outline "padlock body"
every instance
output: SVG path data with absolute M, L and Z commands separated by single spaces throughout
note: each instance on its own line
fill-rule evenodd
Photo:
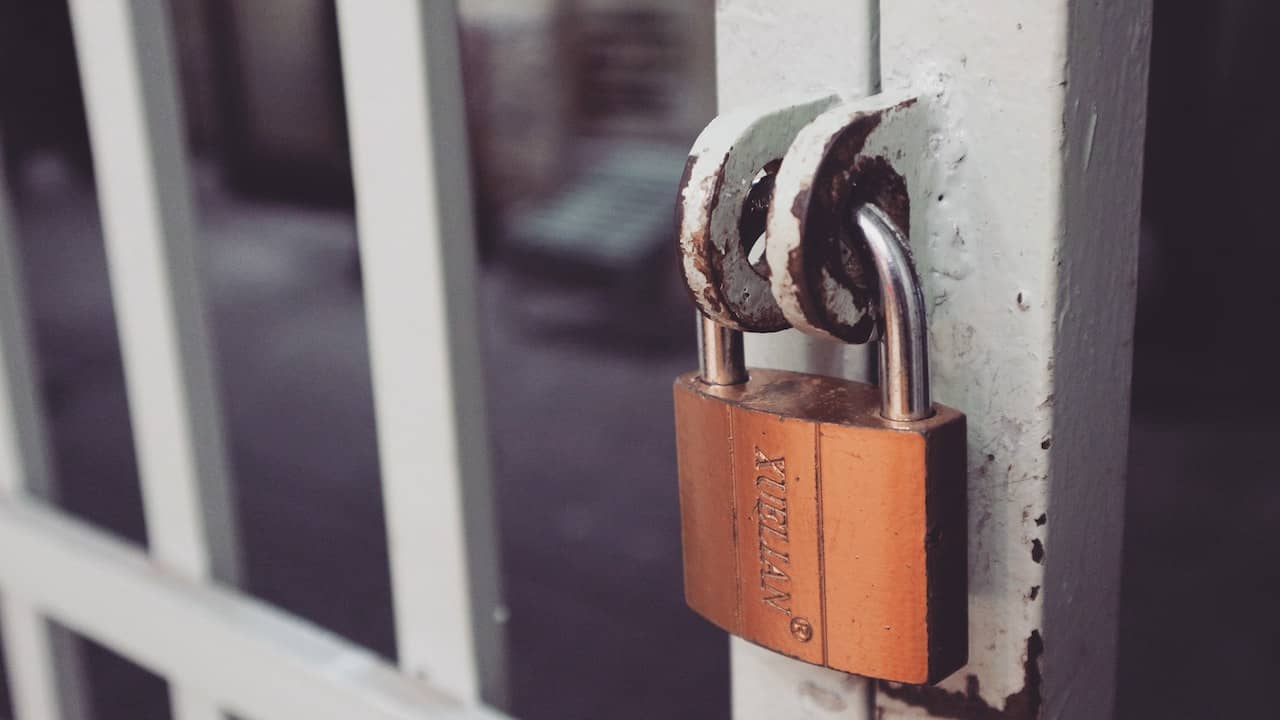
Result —
M 966 429 L 964 415 L 939 404 L 933 417 L 912 423 L 889 422 L 879 415 L 879 390 L 875 386 L 809 374 L 752 369 L 747 384 L 708 386 L 694 372 L 678 377 L 674 386 L 686 600 L 693 609 L 722 628 L 754 643 L 808 662 L 871 677 L 916 684 L 937 682 L 965 664 L 967 657 Z

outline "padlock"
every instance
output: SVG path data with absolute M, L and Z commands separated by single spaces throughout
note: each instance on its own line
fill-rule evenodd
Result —
M 902 235 L 888 215 L 868 203 L 852 211 L 879 283 L 879 386 L 797 372 L 744 368 L 742 333 L 700 315 L 700 370 L 677 377 L 674 388 L 686 600 L 691 608 L 725 630 L 767 648 L 840 671 L 905 683 L 935 683 L 964 665 L 967 659 L 966 427 L 964 414 L 929 399 L 926 318 L 921 290 Z

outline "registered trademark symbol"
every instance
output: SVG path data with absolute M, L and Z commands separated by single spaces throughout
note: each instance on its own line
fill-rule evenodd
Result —
M 791 620 L 790 625 L 790 631 L 795 638 L 801 642 L 807 642 L 813 638 L 813 629 L 811 624 L 807 619 L 800 617 L 796 617 Z

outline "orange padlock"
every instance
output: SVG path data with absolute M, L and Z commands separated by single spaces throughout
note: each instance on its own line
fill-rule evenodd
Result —
M 808 374 L 744 368 L 741 333 L 702 315 L 700 337 L 700 370 L 680 376 L 674 386 L 686 601 L 694 610 L 729 632 L 786 655 L 846 672 L 905 683 L 937 683 L 967 661 L 966 431 L 964 414 L 929 399 L 926 319 L 919 282 L 905 249 L 907 241 L 890 218 L 873 205 L 862 205 L 854 215 L 879 282 L 880 385 L 873 385 Z

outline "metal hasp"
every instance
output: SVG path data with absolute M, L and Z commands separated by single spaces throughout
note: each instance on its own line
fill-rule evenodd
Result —
M 966 663 L 968 648 L 967 603 L 966 421 L 962 412 L 930 402 L 925 307 L 904 231 L 907 221 L 906 179 L 894 168 L 914 134 L 891 152 L 865 153 L 877 127 L 919 118 L 911 99 L 880 98 L 883 108 L 802 102 L 713 120 L 694 146 L 679 195 L 678 224 L 685 281 L 699 310 L 700 370 L 676 378 L 674 390 L 686 599 L 691 608 L 730 633 L 793 658 L 845 672 L 916 685 L 938 682 Z M 837 342 L 880 342 L 881 386 L 818 375 L 744 367 L 742 331 L 773 332 L 790 325 Z
M 888 420 L 907 421 L 921 420 L 933 414 L 929 393 L 927 327 L 922 291 L 915 270 L 906 252 L 907 240 L 884 212 L 874 205 L 864 205 L 854 210 L 853 217 L 865 240 L 867 251 L 873 260 L 879 283 L 883 316 L 880 344 L 879 385 L 881 392 L 881 414 Z M 748 375 L 744 359 L 742 334 L 699 312 L 699 336 L 700 377 L 710 385 L 732 385 L 747 382 Z

